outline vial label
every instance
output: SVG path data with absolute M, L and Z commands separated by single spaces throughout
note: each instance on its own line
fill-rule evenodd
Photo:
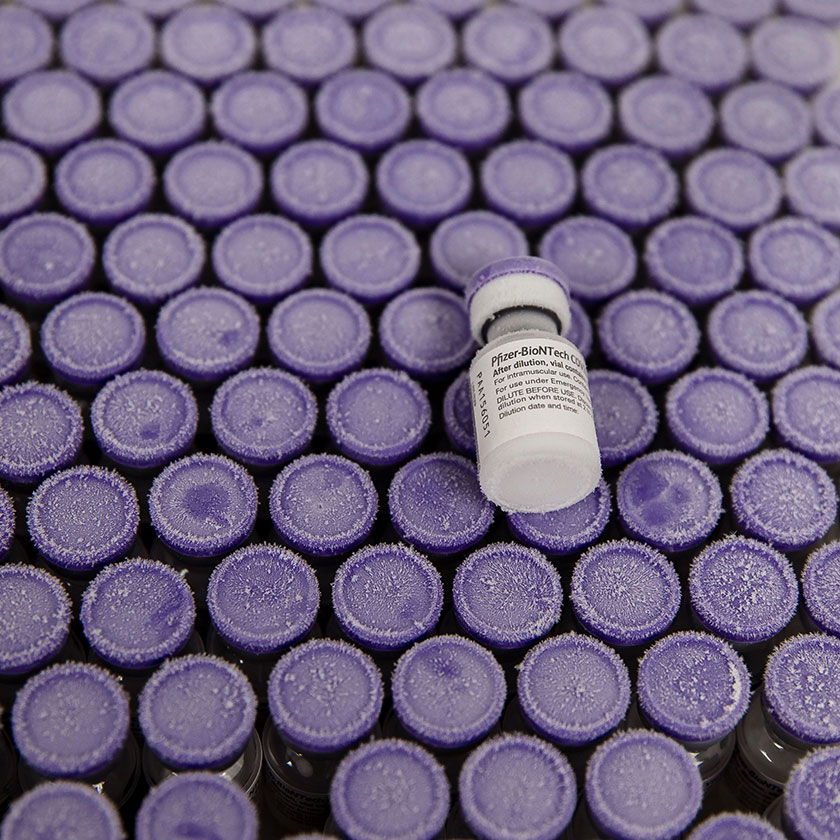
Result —
M 272 787 L 267 792 L 270 798 L 272 807 L 277 817 L 304 827 L 322 828 L 330 814 L 328 792 L 316 793 L 302 790 L 292 785 L 285 779 L 278 776 L 266 761 L 267 775 Z
M 727 777 L 732 786 L 732 791 L 741 807 L 745 810 L 763 813 L 775 799 L 782 795 L 783 788 L 760 774 L 746 763 L 739 749 L 736 749 L 728 769 Z

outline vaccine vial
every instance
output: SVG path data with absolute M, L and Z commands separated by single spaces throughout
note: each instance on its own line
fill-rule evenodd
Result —
M 689 836 L 689 840 L 730 840 L 734 837 L 744 840 L 784 840 L 784 835 L 766 820 L 756 815 L 736 812 L 730 812 L 716 815 L 700 823 Z
M 593 492 L 600 478 L 601 467 L 584 357 L 566 337 L 571 321 L 567 281 L 550 262 L 537 258 L 510 258 L 493 263 L 475 274 L 467 291 L 471 334 L 483 346 L 472 362 L 470 373 L 478 451 L 480 485 L 486 496 L 505 510 L 540 513 L 570 506 Z
M 840 542 L 832 541 L 811 554 L 808 559 L 801 577 L 802 594 L 801 611 L 804 626 L 811 631 L 828 633 L 840 637 Z
M 797 840 L 815 840 L 836 836 L 840 830 L 840 804 L 837 797 L 838 784 L 840 784 L 840 747 L 811 751 L 795 766 L 787 783 L 782 801 L 783 805 L 782 829 Z

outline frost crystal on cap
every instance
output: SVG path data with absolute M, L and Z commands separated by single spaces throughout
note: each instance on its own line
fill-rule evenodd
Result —
M 837 835 L 840 830 L 840 805 L 837 798 L 837 791 L 840 786 L 840 747 L 813 751 L 800 760 L 793 770 L 785 787 L 784 802 L 785 822 L 791 826 L 800 840 L 819 840 Z

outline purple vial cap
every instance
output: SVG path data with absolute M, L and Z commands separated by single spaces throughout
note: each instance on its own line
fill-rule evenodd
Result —
M 840 636 L 840 542 L 834 541 L 823 546 L 809 556 L 802 574 L 802 594 L 804 605 L 808 615 L 821 631 Z
M 10 223 L 0 235 L 0 285 L 8 296 L 14 300 L 41 306 L 49 306 L 76 292 L 86 285 L 92 273 L 96 259 L 94 241 L 85 227 L 70 218 L 54 213 L 37 213 L 20 218 Z
M 171 15 L 188 5 L 192 0 L 118 0 L 123 4 L 139 10 L 155 21 L 164 20 Z
M 840 144 L 840 87 L 828 85 L 812 100 L 812 107 L 811 112 L 817 137 L 823 143 L 836 146 Z
M 808 347 L 807 323 L 794 305 L 772 293 L 755 290 L 730 294 L 715 306 L 707 320 L 707 337 L 713 356 L 717 363 L 740 372 L 759 382 L 772 380 L 798 366 L 804 358 Z
M 93 466 L 78 466 L 55 473 L 40 484 L 30 497 L 27 507 L 27 521 L 30 538 L 38 553 L 54 566 L 68 571 L 87 572 L 123 557 L 134 543 L 139 523 L 139 508 L 135 492 L 131 485 L 115 471 Z
M 210 410 L 210 417 L 214 436 L 221 450 L 242 463 L 262 467 L 275 466 L 297 456 L 308 447 L 314 434 L 317 414 L 316 399 L 308 387 L 297 377 L 272 367 L 258 367 L 245 370 L 229 378 L 217 389 Z
M 280 545 L 264 543 L 239 549 L 226 558 L 214 569 L 207 589 L 207 606 L 213 626 L 222 639 L 237 650 L 257 655 L 274 654 L 303 638 L 313 628 L 319 604 L 319 590 L 314 571 L 299 555 Z
M 8 5 L 0 9 L 0 84 L 5 85 L 28 73 L 42 69 L 49 64 L 52 57 L 54 42 L 52 31 L 46 21 L 38 14 L 30 9 L 18 6 Z
M 15 512 L 14 505 L 10 496 L 6 491 L 0 488 L 0 561 L 2 561 L 10 549 L 15 532 Z
M 607 643 L 619 647 L 643 644 L 663 634 L 673 621 L 679 607 L 681 598 L 680 583 L 672 564 L 664 555 L 650 546 L 629 540 L 603 542 L 589 549 L 576 563 L 571 583 L 570 598 L 576 618 L 586 630 Z
M 21 0 L 21 4 L 31 9 L 40 13 L 49 20 L 56 22 L 63 20 L 73 13 L 91 2 L 91 0 Z
M 297 646 L 279 660 L 272 671 L 268 686 L 268 701 L 272 721 L 282 738 L 297 748 L 314 753 L 333 753 L 351 746 L 369 733 L 379 717 L 383 700 L 382 678 L 372 659 L 361 650 L 345 642 L 319 638 Z
M 31 359 L 32 351 L 29 327 L 22 315 L 16 309 L 0 304 L 0 385 L 10 384 L 20 379 L 27 368 Z
M 487 534 L 494 516 L 494 506 L 483 495 L 480 489 L 475 463 L 461 456 L 449 453 L 434 453 L 420 456 L 405 464 L 395 475 L 388 492 L 388 502 L 391 521 L 401 538 L 422 550 L 435 554 L 450 554 L 468 549 Z
M 211 557 L 230 552 L 247 538 L 254 526 L 257 506 L 257 493 L 254 481 L 242 466 L 221 455 L 196 454 L 171 462 L 155 479 L 148 497 L 151 522 L 159 539 L 171 549 L 181 554 L 194 557 Z
M 731 840 L 736 837 L 740 840 L 784 840 L 784 835 L 770 824 L 756 814 L 736 813 L 722 813 L 707 819 L 698 825 L 689 836 L 689 840 Z
M 827 367 L 809 366 L 799 369 L 787 375 L 775 385 L 772 396 L 773 422 L 777 437 L 787 446 L 798 451 L 819 463 L 832 464 L 840 461 L 840 372 Z
M 512 542 L 490 544 L 470 554 L 458 567 L 453 584 L 453 606 L 458 623 L 472 636 L 488 647 L 505 650 L 521 648 L 546 635 L 560 619 L 563 596 L 560 577 L 556 569 L 541 552 Z
M 338 568 L 332 587 L 332 601 L 335 618 L 342 630 L 351 641 L 366 649 L 381 651 L 401 650 L 431 632 L 440 618 L 443 600 L 443 589 L 440 574 L 428 560 L 413 548 L 397 544 L 368 545 L 356 552 Z
M 3 604 L 3 632 L 0 638 L 0 674 L 4 679 L 32 671 L 54 659 L 66 642 L 72 613 L 70 601 L 60 581 L 44 570 L 24 564 L 5 564 L 0 567 L 0 600 Z
M 698 351 L 700 335 L 695 318 L 684 304 L 666 293 L 644 289 L 624 293 L 610 301 L 602 311 L 597 323 L 599 344 L 608 360 L 619 369 L 636 377 L 646 384 L 655 384 L 673 379 L 685 370 Z
M 787 202 L 792 211 L 807 217 L 833 231 L 840 231 L 840 201 L 834 186 L 840 164 L 840 149 L 832 147 L 811 147 L 799 153 L 784 169 L 784 180 Z
M 570 507 L 547 513 L 507 513 L 507 522 L 512 535 L 517 540 L 552 556 L 573 554 L 595 542 L 601 535 L 609 521 L 611 510 L 611 501 L 609 488 L 603 477 L 592 493 Z
M 434 749 L 457 749 L 473 743 L 488 733 L 498 722 L 504 706 L 506 690 L 504 672 L 490 651 L 470 639 L 454 635 L 441 635 L 419 642 L 399 658 L 392 677 L 392 687 L 394 710 L 403 728 L 415 738 Z
M 82 778 L 102 770 L 117 758 L 129 734 L 129 699 L 116 678 L 103 669 L 94 665 L 73 662 L 50 666 L 29 679 L 17 693 L 12 712 L 12 733 L 21 756 L 28 765 L 43 776 L 62 778 Z
M 798 602 L 798 587 L 795 573 L 786 557 L 765 543 L 740 536 L 729 536 L 706 547 L 693 561 L 689 577 L 689 595 L 691 607 L 703 627 L 718 636 L 736 644 L 749 644 L 767 641 L 783 629 L 792 618 Z
M 517 683 L 517 698 L 524 717 L 539 735 L 562 747 L 581 747 L 602 737 L 617 727 L 625 717 L 630 703 L 631 687 L 627 668 L 614 650 L 598 639 L 575 633 L 564 633 L 541 642 L 527 654 L 520 668 Z
M 376 305 L 384 303 L 414 283 L 420 268 L 421 250 L 413 233 L 396 220 L 376 215 L 354 215 L 333 226 L 322 240 L 319 252 L 320 266 L 329 286 L 347 293 L 364 305 Z
M 840 292 L 836 292 L 824 298 L 813 310 L 811 316 L 811 331 L 817 357 L 824 363 L 840 368 Z
M 0 185 L 0 223 L 6 223 L 33 210 L 43 199 L 47 184 L 47 171 L 43 161 L 37 154 L 27 147 L 10 140 L 0 140 L 0 169 L 4 173 Z M 18 7 L 5 6 L 0 9 L 0 27 L 4 26 L 3 17 L 4 10 L 16 11 Z
M 558 292 L 568 298 L 569 294 L 569 286 L 566 276 L 550 261 L 537 257 L 523 256 L 500 259 L 484 267 L 472 277 L 467 287 L 465 294 L 467 307 L 471 305 L 477 292 L 485 286 L 492 283 L 500 278 L 504 278 L 519 274 L 532 274 L 559 287 Z M 561 332 L 565 332 L 569 326 L 565 324 L 561 324 Z
M 149 469 L 161 467 L 183 454 L 192 444 L 197 429 L 198 413 L 195 399 L 189 386 L 163 371 L 143 369 L 121 375 L 109 381 L 99 392 L 91 405 L 90 416 L 93 432 L 101 452 L 117 464 L 136 469 Z
M 673 295 L 692 308 L 705 306 L 734 291 L 744 272 L 743 244 L 731 231 L 714 221 L 696 216 L 684 216 L 665 221 L 656 227 L 646 239 L 644 254 L 645 266 L 650 280 L 654 286 Z
M 835 835 L 840 831 L 840 807 L 837 800 L 837 791 L 840 784 L 840 748 L 835 747 L 815 751 L 806 755 L 794 768 L 785 786 L 784 803 L 784 820 L 795 832 L 795 836 L 804 840 L 818 840 Z
M 269 499 L 270 515 L 276 531 L 284 542 L 307 555 L 319 557 L 330 557 L 342 554 L 359 546 L 368 536 L 373 526 L 378 506 L 378 497 L 370 476 L 363 468 L 354 462 L 337 455 L 320 454 L 301 457 L 292 462 L 279 473 L 272 486 Z
M 783 0 L 782 3 L 784 10 L 792 14 L 808 17 L 830 24 L 836 24 L 840 23 L 840 9 L 830 0 Z
M 140 696 L 138 706 L 139 720 L 145 743 L 162 762 L 178 770 L 194 770 L 213 769 L 231 763 L 244 749 L 255 724 L 257 701 L 247 677 L 234 665 L 218 657 L 203 654 L 183 656 L 165 661 L 148 680 Z
M 574 773 L 566 758 L 555 747 L 533 736 L 521 735 L 504 735 L 489 740 L 473 751 L 462 768 L 459 780 L 460 805 L 465 821 L 472 831 L 487 840 L 551 840 L 561 835 L 571 820 L 578 797 Z
M 239 295 L 221 288 L 199 287 L 184 292 L 167 302 L 160 310 L 156 324 L 156 336 L 158 348 L 166 364 L 175 372 L 192 381 L 203 382 L 216 381 L 248 365 L 254 357 L 259 339 L 260 324 L 257 310 Z
M 194 628 L 195 610 L 193 596 L 187 583 L 174 568 L 153 560 L 136 558 L 105 567 L 86 588 L 83 594 L 80 616 L 85 635 L 93 651 L 104 660 L 117 668 L 142 669 L 153 667 L 164 659 L 175 655 L 184 647 Z
M 91 84 L 73 72 L 61 70 L 47 70 L 28 74 L 20 79 L 3 97 L 2 108 L 3 121 L 9 135 L 39 150 L 52 154 L 60 152 L 92 135 L 102 121 L 102 105 L 99 93 Z
M 583 0 L 511 0 L 512 3 L 518 6 L 526 8 L 551 21 L 557 21 L 583 4 Z
M 238 11 L 257 23 L 266 21 L 280 11 L 293 4 L 293 0 L 221 0 L 222 4 Z
M 419 3 L 434 8 L 443 14 L 456 21 L 461 21 L 468 18 L 485 6 L 485 0 L 415 0 Z
M 629 840 L 651 840 L 664 837 L 676 837 L 690 826 L 700 808 L 703 792 L 703 784 L 695 757 L 675 741 L 660 733 L 639 729 L 620 732 L 598 748 L 587 765 L 585 789 L 586 804 L 596 826 L 608 835 Z
M 208 837 L 235 837 L 239 840 L 256 840 L 258 836 L 257 816 L 254 805 L 239 786 L 225 777 L 211 772 L 195 772 L 172 775 L 151 791 L 145 798 L 138 812 L 135 828 L 137 840 L 161 840 L 168 837 L 173 838 L 185 831 Z
M 476 445 L 472 404 L 471 399 L 469 375 L 468 371 L 464 371 L 455 378 L 445 393 L 443 405 L 443 416 L 445 432 L 454 450 L 473 459 L 476 457 Z
M 737 3 L 733 3 L 729 0 L 691 0 L 691 6 L 700 12 L 704 12 L 711 16 L 722 18 L 740 28 L 749 29 L 771 15 L 776 11 L 777 0 L 741 0 Z
M 718 465 L 739 461 L 760 447 L 769 430 L 769 412 L 766 398 L 750 380 L 742 374 L 720 368 L 703 367 L 685 375 L 669 389 L 665 408 L 668 431 L 679 448 L 709 464 Z
M 642 74 L 650 62 L 652 53 L 650 37 L 646 28 L 638 17 L 624 9 L 612 7 L 586 7 L 572 13 L 561 26 L 559 34 L 560 53 L 567 67 L 593 77 L 610 86 L 621 85 Z
M 204 129 L 207 108 L 203 93 L 192 81 L 175 73 L 158 70 L 153 70 L 138 75 L 122 83 L 110 97 L 108 111 L 108 120 L 116 134 L 153 154 L 168 154 L 198 139 Z
M 648 24 L 658 24 L 679 10 L 682 4 L 681 0 L 607 0 L 609 5 L 625 9 L 636 14 L 641 20 Z
M 837 494 L 834 483 L 822 467 L 804 456 L 786 449 L 765 450 L 746 460 L 734 475 L 730 488 L 732 510 L 739 528 L 748 535 L 768 542 L 783 551 L 795 551 L 805 548 L 825 535 L 833 523 L 837 513 Z
M 360 22 L 387 4 L 389 0 L 316 0 L 317 4 L 322 7 L 333 10 L 341 15 L 348 20 L 354 22 Z
M 593 340 L 593 330 L 591 320 L 581 304 L 576 299 L 570 298 L 569 303 L 571 314 L 571 322 L 565 337 L 577 347 L 585 358 L 589 356 L 592 350 Z
M 332 381 L 359 367 L 367 354 L 371 339 L 370 319 L 362 306 L 345 293 L 329 289 L 310 288 L 299 291 L 277 304 L 268 320 L 266 331 L 271 353 L 276 363 L 311 382 Z

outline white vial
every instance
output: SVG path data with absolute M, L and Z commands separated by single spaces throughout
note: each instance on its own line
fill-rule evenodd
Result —
M 553 263 L 534 257 L 514 257 L 491 263 L 474 276 L 467 290 L 471 332 L 478 343 L 485 345 L 476 355 L 469 370 L 476 434 L 480 485 L 486 497 L 508 512 L 546 512 L 571 506 L 592 492 L 600 480 L 601 467 L 584 356 L 565 336 L 571 324 L 568 284 Z

